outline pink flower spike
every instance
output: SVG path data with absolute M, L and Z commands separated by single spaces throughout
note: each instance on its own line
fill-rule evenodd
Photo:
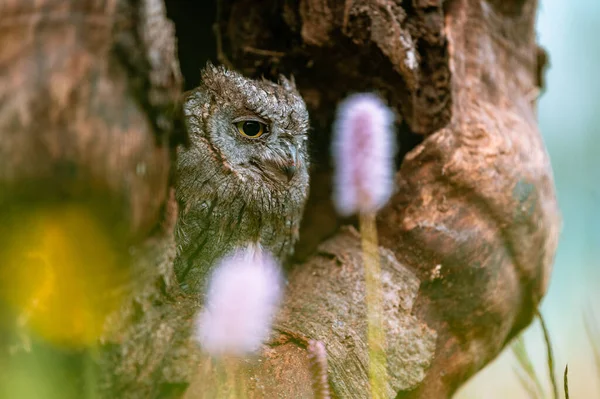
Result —
M 212 356 L 228 355 L 241 356 L 256 352 L 264 341 L 268 339 L 271 329 L 271 325 L 282 298 L 284 281 L 280 266 L 270 254 L 259 247 L 253 245 L 245 249 L 239 249 L 222 259 L 213 271 L 210 280 L 204 308 L 197 318 L 196 337 L 203 349 Z
M 315 399 L 330 399 L 331 397 L 329 390 L 327 355 L 325 347 L 322 341 L 310 340 L 307 347 L 313 390 Z
M 394 119 L 394 114 L 377 95 L 369 93 L 351 95 L 339 105 L 333 128 L 333 143 L 332 150 L 335 166 L 335 175 L 334 202 L 338 212 L 345 217 L 358 212 L 363 213 L 376 212 L 383 207 L 391 195 L 393 188 L 395 141 L 393 125 Z

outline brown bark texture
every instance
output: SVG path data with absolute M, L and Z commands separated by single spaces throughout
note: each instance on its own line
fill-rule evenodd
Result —
M 389 378 L 386 396 L 402 398 L 446 398 L 497 355 L 530 322 L 547 287 L 560 225 L 550 164 L 536 123 L 535 104 L 546 58 L 535 42 L 536 1 L 416 0 L 220 0 L 217 26 L 220 59 L 250 76 L 292 74 L 310 109 L 317 166 L 313 172 L 310 198 L 302 228 L 301 263 L 291 266 L 286 297 L 271 339 L 259 356 L 243 362 L 237 369 L 250 397 L 313 398 L 306 348 L 310 339 L 321 340 L 327 348 L 330 384 L 334 398 L 368 398 L 366 319 L 360 238 L 353 227 L 338 228 L 344 221 L 331 216 L 330 169 L 326 159 L 335 104 L 350 92 L 378 90 L 397 112 L 400 152 L 395 194 L 378 217 Z M 88 201 L 120 220 L 132 274 L 128 301 L 108 322 L 98 366 L 105 378 L 100 383 L 107 397 L 139 398 L 216 397 L 223 372 L 202 354 L 192 339 L 194 318 L 203 300 L 181 295 L 171 273 L 173 217 L 169 172 L 174 146 L 185 141 L 176 106 L 181 84 L 172 24 L 166 19 L 162 0 L 46 1 L 36 2 L 3 0 L 0 4 L 0 209 L 7 216 L 18 204 L 57 200 Z

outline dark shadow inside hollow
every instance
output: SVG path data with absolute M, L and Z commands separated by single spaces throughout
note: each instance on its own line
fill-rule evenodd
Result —
M 399 151 L 396 159 L 398 168 L 406 154 L 422 141 L 423 136 L 412 132 L 400 114 L 400 103 L 411 98 L 404 81 L 378 47 L 370 41 L 368 31 L 356 33 L 354 37 L 365 37 L 357 40 L 351 40 L 339 31 L 331 32 L 331 43 L 324 46 L 307 45 L 301 36 L 302 22 L 298 12 L 299 5 L 295 1 L 239 0 L 220 0 L 217 8 L 217 1 L 166 0 L 168 17 L 175 23 L 180 64 L 185 81 L 185 91 L 199 85 L 200 71 L 208 61 L 219 64 L 217 35 L 221 36 L 223 55 L 244 75 L 256 78 L 263 77 L 274 80 L 281 74 L 294 77 L 298 87 L 308 106 L 311 120 L 311 191 L 302 224 L 299 242 L 296 249 L 296 260 L 302 260 L 312 253 L 318 244 L 334 233 L 341 224 L 352 220 L 341 220 L 336 214 L 331 201 L 331 174 L 330 153 L 331 127 L 338 102 L 349 94 L 366 91 L 374 91 L 382 95 L 398 115 L 397 134 Z
M 206 0 L 199 1 L 179 0 L 165 0 L 167 15 L 175 24 L 179 61 L 184 80 L 184 90 L 189 90 L 200 85 L 200 71 L 209 60 L 216 63 L 216 40 L 213 29 L 216 18 L 216 1 Z

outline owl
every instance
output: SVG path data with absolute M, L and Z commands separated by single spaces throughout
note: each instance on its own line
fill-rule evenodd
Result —
M 175 231 L 177 247 L 174 269 L 180 285 L 186 292 L 197 292 L 203 288 L 208 273 L 217 260 L 239 246 L 257 242 L 282 262 L 292 254 L 309 188 L 307 136 L 309 121 L 307 109 L 293 82 L 281 76 L 279 84 L 264 80 L 252 80 L 226 68 L 209 64 L 202 72 L 202 84 L 186 94 L 183 105 L 184 116 L 190 139 L 189 145 L 178 152 L 176 196 L 179 206 L 179 213 Z

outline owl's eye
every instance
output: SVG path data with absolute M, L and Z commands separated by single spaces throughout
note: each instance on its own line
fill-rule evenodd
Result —
M 264 134 L 267 130 L 267 126 L 260 122 L 252 120 L 247 120 L 243 121 L 240 121 L 235 124 L 240 134 L 246 137 L 253 138 L 257 138 Z

